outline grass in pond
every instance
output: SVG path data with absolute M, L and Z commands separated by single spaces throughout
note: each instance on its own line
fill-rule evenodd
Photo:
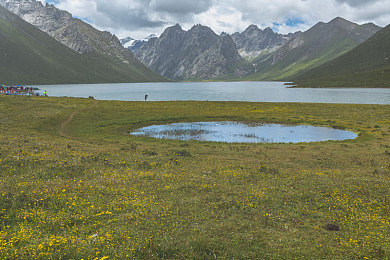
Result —
M 196 129 L 173 129 L 169 130 L 165 130 L 154 132 L 151 133 L 151 136 L 156 136 L 169 137 L 173 138 L 174 137 L 182 137 L 180 136 L 189 137 L 198 137 L 198 136 L 211 133 L 212 132 L 208 130 Z
M 22 97 L 0 96 L 0 243 L 0 259 L 122 259 L 126 258 L 207 259 L 223 258 L 272 259 L 312 258 L 319 259 L 388 259 L 390 255 L 389 221 L 390 205 L 390 156 L 390 106 L 366 105 L 245 103 L 237 102 L 133 102 L 98 101 L 86 99 Z M 206 142 L 160 140 L 128 135 L 129 131 L 153 124 L 219 120 L 273 123 L 306 124 L 344 128 L 360 133 L 357 140 L 303 144 L 230 144 Z M 68 121 L 71 114 L 74 120 Z

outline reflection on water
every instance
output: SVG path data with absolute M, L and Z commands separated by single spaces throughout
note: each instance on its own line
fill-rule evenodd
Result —
M 268 124 L 261 124 L 251 123 L 249 124 L 237 122 L 196 122 L 194 123 L 177 123 L 165 125 L 155 125 L 142 128 L 130 133 L 131 135 L 152 137 L 162 139 L 171 139 L 187 141 L 189 140 L 208 141 L 232 143 L 290 143 L 313 142 L 335 140 L 345 140 L 358 138 L 355 133 L 348 131 L 324 127 L 318 127 L 302 125 L 290 126 L 292 125 Z

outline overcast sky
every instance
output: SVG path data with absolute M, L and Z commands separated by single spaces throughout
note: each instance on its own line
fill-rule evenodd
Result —
M 69 11 L 74 16 L 82 19 L 99 29 L 109 31 L 121 38 L 128 36 L 135 38 L 142 38 L 152 33 L 161 34 L 166 27 L 179 23 L 185 29 L 190 29 L 195 23 L 209 26 L 217 33 L 226 32 L 231 33 L 243 31 L 249 24 L 256 24 L 261 28 L 270 27 L 281 33 L 294 32 L 298 30 L 304 31 L 320 21 L 327 22 L 335 17 L 340 16 L 357 23 L 373 22 L 378 25 L 385 26 L 390 23 L 390 0 L 45 0 L 61 9 Z

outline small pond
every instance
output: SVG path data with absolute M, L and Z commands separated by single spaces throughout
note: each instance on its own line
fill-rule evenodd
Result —
M 228 121 L 226 122 L 206 122 L 184 123 L 178 123 L 163 125 L 155 125 L 142 128 L 132 132 L 131 135 L 140 136 L 144 136 L 162 139 L 171 139 L 187 141 L 190 140 L 235 143 L 291 143 L 314 142 L 334 140 L 338 141 L 358 138 L 356 133 L 348 131 L 324 127 L 318 127 L 303 125 L 292 125 L 270 124 L 250 123 L 232 122 Z

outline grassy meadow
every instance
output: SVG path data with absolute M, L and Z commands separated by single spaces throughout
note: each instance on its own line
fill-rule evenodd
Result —
M 132 102 L 98 101 L 89 99 L 0 96 L 0 259 L 264 259 L 390 259 L 390 105 L 372 105 L 220 102 Z M 160 140 L 129 135 L 130 131 L 143 126 L 173 122 L 214 121 L 230 120 L 318 125 L 352 130 L 360 135 L 356 140 L 293 144 L 231 144 L 207 142 Z

